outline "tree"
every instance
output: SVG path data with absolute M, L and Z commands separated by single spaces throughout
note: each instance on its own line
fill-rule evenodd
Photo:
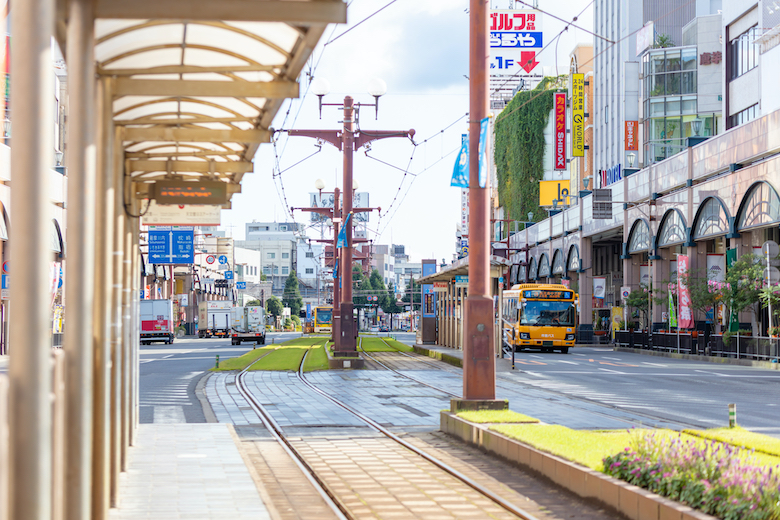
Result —
M 384 305 L 387 299 L 387 290 L 383 280 L 378 270 L 373 269 L 369 278 L 371 287 L 373 291 L 373 295 L 378 296 L 378 305 L 384 309 Z
M 720 283 L 708 278 L 708 273 L 706 270 L 696 269 L 698 270 L 689 271 L 680 277 L 682 282 L 687 286 L 690 296 L 692 311 L 694 318 L 698 315 L 705 318 L 707 313 L 715 308 L 721 298 L 722 287 Z
M 626 300 L 626 305 L 630 308 L 642 313 L 646 326 L 647 324 L 647 317 L 649 304 L 647 287 L 643 284 L 638 289 L 631 292 Z
M 261 301 L 262 300 L 254 299 L 256 300 L 252 300 L 246 303 L 246 306 L 261 306 L 263 305 Z
M 263 281 L 267 281 L 267 275 L 266 277 L 265 273 L 261 273 L 260 276 L 260 280 Z
M 276 296 L 272 296 L 266 300 L 266 309 L 267 313 L 275 317 L 282 315 L 283 307 L 282 303 Z
M 670 36 L 666 34 L 657 34 L 653 48 L 665 48 L 674 47 L 675 45 Z
M 737 315 L 745 310 L 751 313 L 751 323 L 754 334 L 757 333 L 756 311 L 763 285 L 763 267 L 759 257 L 749 253 L 742 256 L 727 269 L 726 278 L 727 285 L 721 292 L 724 303 L 729 310 L 727 316 Z
M 403 308 L 398 305 L 393 284 L 392 285 L 392 281 L 388 286 L 386 294 L 384 301 L 381 305 L 382 309 L 385 313 L 390 315 L 390 326 L 392 329 L 393 319 L 393 315 L 403 312 Z
M 292 270 L 287 278 L 285 282 L 283 297 L 282 301 L 285 307 L 289 307 L 290 309 L 291 315 L 298 315 L 302 307 L 303 303 L 300 291 L 299 282 L 296 275 L 295 270 Z

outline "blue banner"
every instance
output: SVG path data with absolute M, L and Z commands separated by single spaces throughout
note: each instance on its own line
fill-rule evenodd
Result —
M 487 172 L 487 165 L 486 148 L 487 136 L 489 125 L 489 119 L 487 117 L 481 120 L 480 125 L 479 152 L 479 188 L 486 188 Z
M 308 322 L 312 321 L 312 312 L 311 303 L 307 303 L 306 306 L 306 321 Z
M 333 272 L 333 278 L 336 279 L 338 278 L 338 258 L 335 259 L 335 260 Z
M 468 156 L 469 158 L 468 147 L 468 135 L 464 134 L 462 137 L 462 145 L 459 153 L 456 159 L 452 175 L 451 186 L 466 188 L 469 188 Z
M 351 215 L 351 211 L 342 224 L 341 228 L 339 232 L 337 243 L 337 248 L 342 248 L 347 247 L 347 231 L 349 220 Z

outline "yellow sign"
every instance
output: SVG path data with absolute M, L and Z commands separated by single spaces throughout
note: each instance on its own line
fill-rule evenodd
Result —
M 540 197 L 539 206 L 554 206 L 554 200 L 558 200 L 558 206 L 564 206 L 569 204 L 569 188 L 570 182 L 567 178 L 566 180 L 556 181 L 539 181 L 540 191 Z
M 572 157 L 584 157 L 584 74 L 572 74 L 572 96 L 571 100 L 572 126 Z
M 623 307 L 611 307 L 611 333 L 613 341 L 614 341 L 616 331 L 619 329 L 619 322 L 623 321 L 624 318 L 623 313 Z

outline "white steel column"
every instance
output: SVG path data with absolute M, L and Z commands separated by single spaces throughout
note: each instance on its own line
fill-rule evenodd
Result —
M 95 103 L 94 30 L 93 5 L 90 0 L 71 0 L 69 5 L 68 42 L 68 78 L 69 102 L 67 163 L 68 167 L 68 222 L 66 236 L 68 247 L 65 291 L 68 311 L 68 324 L 65 330 L 63 347 L 66 355 L 66 447 L 65 480 L 67 487 L 65 498 L 65 519 L 70 520 L 89 520 L 91 513 L 91 485 L 93 380 L 93 340 L 89 332 L 93 330 L 94 272 L 95 174 L 96 153 L 94 129 L 95 124 Z
M 51 214 L 48 190 L 48 174 L 53 165 L 53 116 L 54 84 L 51 53 L 51 37 L 54 27 L 54 0 L 25 0 L 14 4 L 11 29 L 14 36 L 11 59 L 14 64 L 11 80 L 11 112 L 14 124 L 14 134 L 11 155 L 11 172 L 13 180 L 11 195 L 11 220 L 14 224 L 10 261 L 15 266 L 11 288 L 9 329 L 10 377 L 9 398 L 10 492 L 9 517 L 16 520 L 47 520 L 51 517 L 52 467 L 51 350 L 50 325 L 49 265 L 52 254 L 50 243 Z
M 121 392 L 122 398 L 122 450 L 121 471 L 127 471 L 127 449 L 130 444 L 132 422 L 132 386 L 131 382 L 133 353 L 132 301 L 133 269 L 135 254 L 133 247 L 132 225 L 133 221 L 125 210 L 130 210 L 124 205 L 127 200 L 130 183 L 125 181 L 123 175 L 123 198 L 121 208 L 122 216 L 124 223 L 124 251 L 122 275 L 123 290 L 122 295 L 122 365 L 123 363 Z
M 111 356 L 111 305 L 112 283 L 113 222 L 114 191 L 112 170 L 114 159 L 113 148 L 114 144 L 112 98 L 112 78 L 101 78 L 98 84 L 97 100 L 100 106 L 98 124 L 98 162 L 96 189 L 95 249 L 94 334 L 94 390 L 93 445 L 93 484 L 92 488 L 93 520 L 103 520 L 107 518 L 110 505 L 110 480 Z
M 123 369 L 122 299 L 123 295 L 124 229 L 123 189 L 124 155 L 122 139 L 122 129 L 118 127 L 114 129 L 112 174 L 113 180 L 113 206 L 110 221 L 113 226 L 112 261 L 113 267 L 112 271 L 111 316 L 111 349 L 112 353 L 111 372 L 111 444 L 110 483 L 112 508 L 118 506 L 119 490 L 119 475 L 121 470 L 124 447 L 122 443 L 123 401 L 122 387 Z
M 130 394 L 131 401 L 130 406 L 130 445 L 134 445 L 139 421 L 139 398 L 140 334 L 140 291 L 144 281 L 140 272 L 141 267 L 140 248 L 139 219 L 134 217 L 131 221 L 132 252 L 131 293 L 131 366 L 130 383 L 131 387 Z M 135 184 L 131 183 L 129 201 L 132 215 L 138 215 L 139 205 L 135 195 Z

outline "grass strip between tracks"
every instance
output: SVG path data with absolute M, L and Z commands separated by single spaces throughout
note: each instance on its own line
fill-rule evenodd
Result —
M 368 352 L 394 352 L 398 351 L 405 352 L 412 352 L 413 348 L 403 344 L 394 339 L 390 338 L 368 337 L 361 336 L 362 342 L 362 349 Z
M 314 349 L 312 362 L 307 362 L 303 370 L 315 370 L 327 368 L 327 358 L 324 352 L 324 338 L 318 337 L 304 337 L 295 339 L 276 345 L 272 345 L 250 351 L 239 357 L 226 360 L 220 363 L 219 369 L 212 368 L 212 371 L 221 371 L 242 370 L 256 361 L 249 370 L 292 371 L 296 371 L 304 354 L 307 350 Z M 323 367 L 322 358 L 326 359 Z

